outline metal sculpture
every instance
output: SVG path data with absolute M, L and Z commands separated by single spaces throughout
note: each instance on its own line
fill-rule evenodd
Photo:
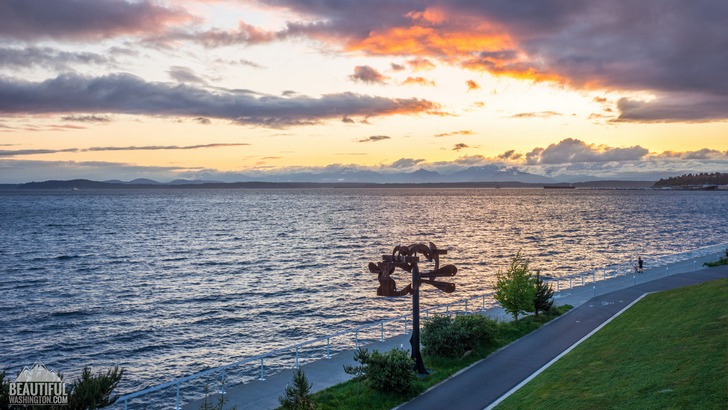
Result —
M 377 296 L 395 297 L 413 294 L 413 328 L 410 340 L 411 346 L 411 356 L 415 363 L 415 370 L 422 375 L 428 374 L 423 362 L 420 351 L 419 322 L 419 289 L 421 284 L 429 284 L 447 293 L 452 293 L 455 289 L 455 284 L 436 280 L 433 278 L 456 276 L 457 268 L 453 265 L 439 266 L 439 255 L 448 254 L 446 250 L 438 249 L 431 241 L 428 246 L 422 243 L 406 246 L 396 246 L 391 255 L 382 255 L 382 261 L 376 264 L 372 263 L 368 265 L 370 272 L 377 274 L 380 285 L 377 290 Z M 396 282 L 391 277 L 397 267 L 412 274 L 412 282 L 399 291 L 396 287 Z M 418 254 L 423 255 L 427 262 L 434 262 L 434 269 L 428 272 L 420 273 L 418 265 L 420 261 Z

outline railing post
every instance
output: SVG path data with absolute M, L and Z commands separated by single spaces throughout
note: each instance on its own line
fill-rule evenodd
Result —
M 465 313 L 468 314 L 468 301 L 466 298 L 465 303 Z
M 382 342 L 384 342 L 384 322 L 383 320 L 380 324 L 380 329 L 381 333 L 380 340 Z
M 176 390 L 176 404 L 175 409 L 177 410 L 181 410 L 180 399 L 180 383 L 177 383 Z
M 295 367 L 293 368 L 298 369 L 299 367 L 299 346 L 296 346 L 295 359 Z
M 331 337 L 327 338 L 327 344 L 326 355 L 326 359 L 330 359 L 331 358 L 330 353 L 330 338 Z
M 560 279 L 557 279 L 557 292 L 561 291 L 560 290 Z
M 259 379 L 260 381 L 264 381 L 265 380 L 264 375 L 264 358 L 261 357 L 260 362 L 260 375 Z
M 124 402 L 124 410 L 128 410 L 128 399 L 125 399 Z
M 603 271 L 603 280 L 606 280 L 606 268 L 604 268 Z
M 485 310 L 485 295 L 483 295 L 482 298 L 482 309 Z
M 596 282 L 595 281 L 595 271 L 592 271 L 592 283 Z
M 572 281 L 573 278 L 570 275 L 569 280 L 569 289 L 572 289 L 573 288 Z
M 225 369 L 223 366 L 222 370 L 221 381 L 221 388 L 220 393 L 221 395 L 225 395 L 226 394 L 225 387 Z
M 580 273 L 581 277 L 581 286 L 584 286 L 584 273 L 582 272 Z
M 358 334 L 359 330 L 357 329 L 356 328 L 355 335 L 355 348 L 357 349 L 359 348 L 358 339 Z
M 407 318 L 408 317 L 404 316 L 404 334 L 407 334 Z

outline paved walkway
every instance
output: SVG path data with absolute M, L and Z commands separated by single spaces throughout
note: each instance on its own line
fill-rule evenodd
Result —
M 557 305 L 570 304 L 576 308 L 561 318 L 504 348 L 431 389 L 424 394 L 399 407 L 405 409 L 439 409 L 456 407 L 460 409 L 483 409 L 635 299 L 644 293 L 668 289 L 728 276 L 728 268 L 701 268 L 703 262 L 715 260 L 715 255 L 693 259 L 654 269 L 646 269 L 644 274 L 622 276 L 563 290 L 555 295 Z M 235 406 L 239 409 L 272 409 L 279 406 L 278 398 L 292 379 L 294 370 L 290 369 L 269 377 L 264 381 L 257 381 L 228 387 L 226 408 Z M 351 377 L 343 371 L 344 364 L 355 364 L 352 351 L 339 354 L 301 366 L 312 385 L 312 392 L 319 391 L 345 381 Z M 375 342 L 365 347 L 384 351 L 397 347 L 409 348 L 409 335 L 402 335 L 380 342 Z M 500 320 L 510 320 L 509 316 L 500 308 L 492 308 L 483 313 Z M 203 401 L 199 400 L 184 405 L 184 409 L 199 409 Z M 209 399 L 216 400 L 218 396 L 214 395 Z

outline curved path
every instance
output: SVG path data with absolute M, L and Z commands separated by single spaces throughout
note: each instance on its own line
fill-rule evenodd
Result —
M 719 267 L 678 274 L 647 282 L 595 297 L 561 317 L 503 348 L 432 388 L 423 394 L 398 408 L 403 409 L 437 409 L 456 408 L 460 410 L 475 409 L 483 409 L 497 403 L 503 397 L 561 354 L 600 327 L 644 294 L 691 285 L 721 278 L 728 278 L 728 266 Z

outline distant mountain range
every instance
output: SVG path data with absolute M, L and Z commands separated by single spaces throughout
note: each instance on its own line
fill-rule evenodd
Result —
M 179 179 L 168 182 L 161 182 L 144 178 L 127 181 L 118 180 L 96 181 L 81 179 L 66 181 L 56 181 L 34 182 L 22 184 L 0 184 L 0 189 L 118 189 L 141 188 L 145 189 L 160 188 L 246 188 L 303 187 L 390 186 L 394 187 L 409 186 L 436 187 L 440 186 L 457 187 L 540 187 L 546 185 L 564 185 L 563 180 L 558 183 L 553 178 L 527 173 L 514 168 L 491 165 L 470 167 L 448 174 L 422 169 L 411 172 L 390 173 L 350 168 L 339 168 L 317 172 L 293 172 L 282 174 L 247 175 L 243 174 L 215 174 L 208 179 L 196 180 Z M 580 187 L 607 188 L 644 188 L 652 186 L 653 181 L 594 181 L 590 182 L 574 182 L 569 186 Z

